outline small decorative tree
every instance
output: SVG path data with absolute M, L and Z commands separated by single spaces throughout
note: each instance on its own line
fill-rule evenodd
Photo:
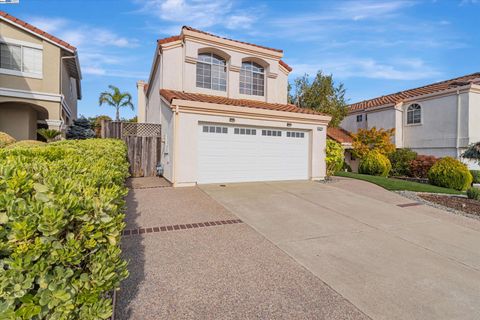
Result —
M 356 134 L 352 134 L 353 142 L 353 153 L 356 157 L 361 159 L 367 155 L 370 151 L 376 151 L 381 154 L 387 156 L 392 153 L 396 150 L 395 146 L 391 139 L 395 133 L 395 129 L 376 129 L 376 127 L 372 127 L 371 129 L 359 129 Z
M 53 141 L 59 136 L 61 135 L 61 132 L 57 130 L 51 129 L 47 129 L 43 128 L 37 130 L 37 133 L 45 139 L 46 139 L 47 143 L 49 143 Z
M 344 160 L 344 151 L 340 143 L 330 139 L 327 139 L 326 154 L 326 162 L 327 176 L 332 176 L 342 168 Z
M 68 140 L 69 139 L 84 139 L 95 138 L 95 132 L 91 129 L 91 125 L 89 120 L 85 118 L 80 118 L 72 122 L 75 123 L 71 126 L 69 128 L 66 135 Z
M 480 142 L 477 142 L 477 143 L 470 145 L 468 149 L 463 153 L 462 157 L 466 159 L 471 159 L 477 161 L 480 165 Z

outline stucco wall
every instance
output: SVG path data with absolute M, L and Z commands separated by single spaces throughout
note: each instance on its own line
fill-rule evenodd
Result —
M 468 129 L 468 135 L 469 139 L 468 144 L 475 143 L 480 141 L 480 92 L 470 92 L 468 97 L 469 101 L 469 106 Z
M 159 94 L 160 86 L 161 79 L 159 75 L 161 72 L 159 67 L 153 77 L 153 82 L 148 86 L 152 86 L 149 89 L 149 94 L 146 99 L 145 122 L 150 123 L 161 123 L 161 118 L 160 112 L 161 114 L 160 92 Z
M 227 116 L 202 115 L 198 114 L 179 113 L 177 122 L 178 126 L 175 130 L 177 136 L 175 139 L 175 179 L 176 185 L 190 185 L 196 183 L 198 176 L 197 170 L 198 156 L 198 128 L 199 122 L 207 122 L 231 125 Z M 324 179 L 326 172 L 325 162 L 326 132 L 326 126 L 322 125 L 314 125 L 308 124 L 292 123 L 292 129 L 301 129 L 308 130 L 310 135 L 310 178 L 314 180 Z M 235 123 L 237 125 L 244 125 L 264 127 L 278 127 L 284 129 L 287 127 L 285 122 L 261 120 L 244 118 L 238 117 Z M 322 131 L 317 130 L 317 127 L 322 127 Z
M 161 78 L 160 88 L 186 91 L 234 98 L 238 98 L 263 101 L 274 103 L 287 103 L 287 82 L 288 76 L 281 70 L 277 59 L 260 54 L 249 53 L 233 50 L 220 43 L 214 44 L 208 44 L 185 40 L 184 46 L 179 42 L 177 43 L 164 45 L 161 60 L 163 64 L 163 69 L 160 76 Z M 220 91 L 196 87 L 196 62 L 199 52 L 211 52 L 219 55 L 226 59 L 227 63 L 227 91 Z M 240 94 L 239 89 L 240 73 L 239 71 L 243 60 L 248 60 L 256 62 L 262 65 L 265 69 L 265 96 L 248 95 Z
M 67 62 L 63 61 L 62 74 L 62 93 L 65 97 L 65 101 L 69 107 L 71 111 L 72 115 L 70 117 L 70 121 L 77 118 L 77 100 L 78 94 L 77 90 L 76 79 L 71 77 L 67 70 L 66 63 Z
M 29 106 L 15 103 L 11 104 L 5 103 L 0 105 L 0 131 L 8 133 L 17 140 L 36 140 L 37 120 L 37 112 Z
M 59 65 L 61 50 L 60 48 L 29 33 L 4 22 L 0 20 L 0 37 L 19 40 L 43 46 L 43 78 L 41 79 L 31 78 L 20 76 L 9 75 L 1 74 L 0 79 L 0 87 L 12 88 L 13 89 L 31 91 L 54 93 L 59 93 L 60 89 L 60 63 Z
M 162 133 L 161 162 L 164 168 L 164 172 L 163 176 L 169 181 L 173 181 L 173 164 L 174 154 L 173 156 L 174 136 L 173 134 L 174 130 L 174 114 L 170 108 L 166 103 L 162 101 L 161 104 L 161 127 Z

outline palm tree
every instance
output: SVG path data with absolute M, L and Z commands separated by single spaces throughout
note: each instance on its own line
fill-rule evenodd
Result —
M 131 103 L 132 97 L 129 92 L 121 92 L 119 88 L 112 85 L 108 85 L 112 92 L 101 92 L 99 99 L 99 105 L 101 106 L 105 104 L 112 106 L 116 109 L 116 121 L 120 121 L 119 112 L 121 107 L 129 107 L 134 111 L 134 106 L 132 102 Z
M 55 140 L 61 133 L 60 131 L 52 129 L 47 129 L 44 128 L 36 130 L 38 131 L 36 132 L 48 141 L 46 142 L 51 142 Z

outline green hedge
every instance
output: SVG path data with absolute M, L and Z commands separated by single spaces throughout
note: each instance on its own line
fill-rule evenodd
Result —
M 119 244 L 121 232 L 124 227 L 124 197 L 127 192 L 123 182 L 128 175 L 128 164 L 126 160 L 126 146 L 119 140 L 102 140 L 93 139 L 81 141 L 63 141 L 50 144 L 42 148 L 0 149 L 0 319 L 107 319 L 112 313 L 112 303 L 108 293 L 118 287 L 121 280 L 128 276 L 126 262 L 121 259 Z
M 478 188 L 472 187 L 467 190 L 467 197 L 470 199 L 479 200 L 480 202 L 480 188 Z
M 359 169 L 359 173 L 364 174 L 387 177 L 392 167 L 390 162 L 388 158 L 384 155 L 375 150 L 371 151 L 364 157 L 360 160 Z
M 473 179 L 473 183 L 480 183 L 480 170 L 470 170 L 471 175 L 472 173 Z
M 473 178 L 466 165 L 459 161 L 451 157 L 446 157 L 437 161 L 431 168 L 428 172 L 428 178 L 430 183 L 434 185 L 442 187 L 449 188 L 461 191 L 465 190 L 470 187 L 472 182 Z
M 410 170 L 411 162 L 417 158 L 417 153 L 408 148 L 399 148 L 388 156 L 392 166 L 391 175 L 394 176 L 410 176 Z

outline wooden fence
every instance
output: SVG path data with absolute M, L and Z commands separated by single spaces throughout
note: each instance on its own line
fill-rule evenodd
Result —
M 124 140 L 127 146 L 128 152 L 128 158 L 130 165 L 130 172 L 133 177 L 145 177 L 157 175 L 157 166 L 160 162 L 161 158 L 161 125 L 148 123 L 132 123 L 128 122 L 101 120 L 101 138 L 115 138 Z

